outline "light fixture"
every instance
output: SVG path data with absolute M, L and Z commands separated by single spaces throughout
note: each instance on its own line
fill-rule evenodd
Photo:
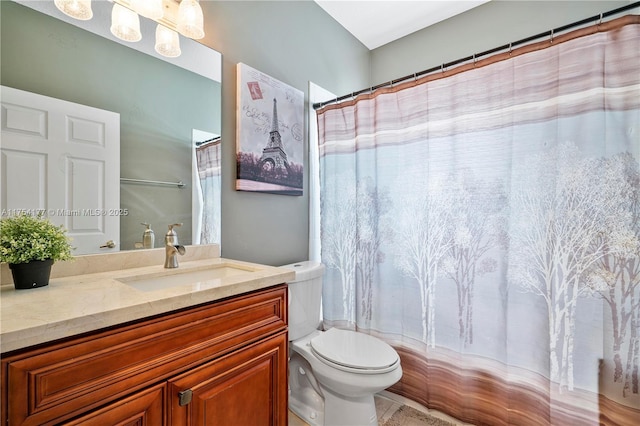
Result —
M 93 17 L 93 13 L 91 7 L 91 0 L 55 0 L 54 3 L 57 8 L 61 11 L 67 15 L 76 19 L 83 20 L 89 20 Z
M 197 0 L 182 0 L 178 10 L 177 27 L 177 31 L 187 37 L 194 39 L 200 39 L 204 37 L 203 22 L 203 12 Z
M 204 37 L 203 21 L 203 12 L 198 0 L 108 0 L 113 3 L 112 18 L 110 29 L 112 34 L 122 40 L 129 42 L 135 42 L 141 40 L 140 21 L 139 15 L 157 21 L 155 49 L 159 54 L 169 57 L 178 57 L 181 53 L 179 37 L 178 33 L 186 37 L 194 39 L 200 39 Z M 91 0 L 55 0 L 56 7 L 64 13 L 77 19 L 85 20 L 92 19 Z
M 162 0 L 131 0 L 130 4 L 131 4 L 132 9 L 140 15 L 153 20 L 159 19 L 163 17 L 163 9 Z
M 110 29 L 112 34 L 125 41 L 134 42 L 139 41 L 142 37 L 140 30 L 140 24 L 139 17 L 137 13 L 115 2 L 112 11 L 112 21 Z
M 160 54 L 167 57 L 178 57 L 181 53 L 178 33 L 160 24 L 158 24 L 156 28 L 156 35 L 155 50 Z

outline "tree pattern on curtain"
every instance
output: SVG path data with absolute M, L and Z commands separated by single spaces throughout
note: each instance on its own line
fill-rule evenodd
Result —
M 613 30 L 575 37 L 467 71 L 398 88 L 319 111 L 322 261 L 326 264 L 323 309 L 326 324 L 369 331 L 410 354 L 402 362 L 407 384 L 397 387 L 402 394 L 468 421 L 495 424 L 547 424 L 595 424 L 613 414 L 623 421 L 640 420 L 640 71 L 640 24 L 610 23 Z M 458 393 L 478 394 L 468 407 L 456 407 L 435 391 L 452 386 L 445 380 L 456 380 Z M 486 373 L 496 381 L 479 390 L 474 380 Z M 435 362 L 443 362 L 445 373 L 430 373 Z M 524 404 L 533 388 L 539 405 Z M 503 385 L 506 392 L 490 391 Z

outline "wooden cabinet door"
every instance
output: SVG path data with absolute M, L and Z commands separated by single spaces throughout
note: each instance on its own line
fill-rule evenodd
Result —
M 217 359 L 169 381 L 169 398 L 171 425 L 190 426 L 232 426 L 236 425 L 287 426 L 287 333 L 283 332 Z
M 102 426 L 106 425 L 119 426 L 158 426 L 166 424 L 165 408 L 165 402 L 166 384 L 163 383 L 143 391 L 138 392 L 103 408 L 62 424 L 66 426 Z

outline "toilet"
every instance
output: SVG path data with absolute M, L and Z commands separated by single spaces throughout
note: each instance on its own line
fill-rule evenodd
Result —
M 377 338 L 363 333 L 335 328 L 322 331 L 320 315 L 324 265 L 317 262 L 306 261 L 283 266 L 296 272 L 295 279 L 288 282 L 289 344 L 289 409 L 310 425 L 325 425 L 329 426 L 350 425 L 355 426 L 378 425 L 374 399 L 374 394 L 396 383 L 402 376 L 399 356 L 391 346 Z

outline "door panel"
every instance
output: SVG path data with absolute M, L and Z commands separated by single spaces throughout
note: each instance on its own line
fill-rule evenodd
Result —
M 273 337 L 211 362 L 169 382 L 171 425 L 176 426 L 231 426 L 260 425 L 285 426 L 287 422 L 287 351 L 286 332 Z M 181 402 L 179 397 L 181 393 L 187 393 L 188 397 Z
M 3 209 L 9 205 L 22 206 L 26 209 L 42 209 L 46 204 L 46 200 L 47 196 L 46 192 L 47 170 L 46 164 L 47 158 L 45 154 L 11 150 L 3 147 L 1 150 L 1 163 L 0 168 L 3 172 L 0 180 L 2 185 L 0 202 Z M 8 180 L 23 182 L 29 182 L 29 190 L 25 191 L 22 185 L 7 185 Z
M 120 426 L 160 426 L 166 424 L 164 405 L 166 386 L 162 384 L 143 391 L 138 392 L 117 402 L 73 420 L 61 424 L 65 426 L 103 426 L 107 425 Z
M 119 153 L 120 133 L 119 114 L 15 89 L 1 86 L 2 122 L 1 207 L 4 215 L 24 210 L 34 214 L 42 211 L 53 223 L 65 226 L 73 239 L 74 255 L 119 250 L 118 244 L 113 248 L 99 248 L 108 240 L 119 241 L 120 198 L 119 183 Z

